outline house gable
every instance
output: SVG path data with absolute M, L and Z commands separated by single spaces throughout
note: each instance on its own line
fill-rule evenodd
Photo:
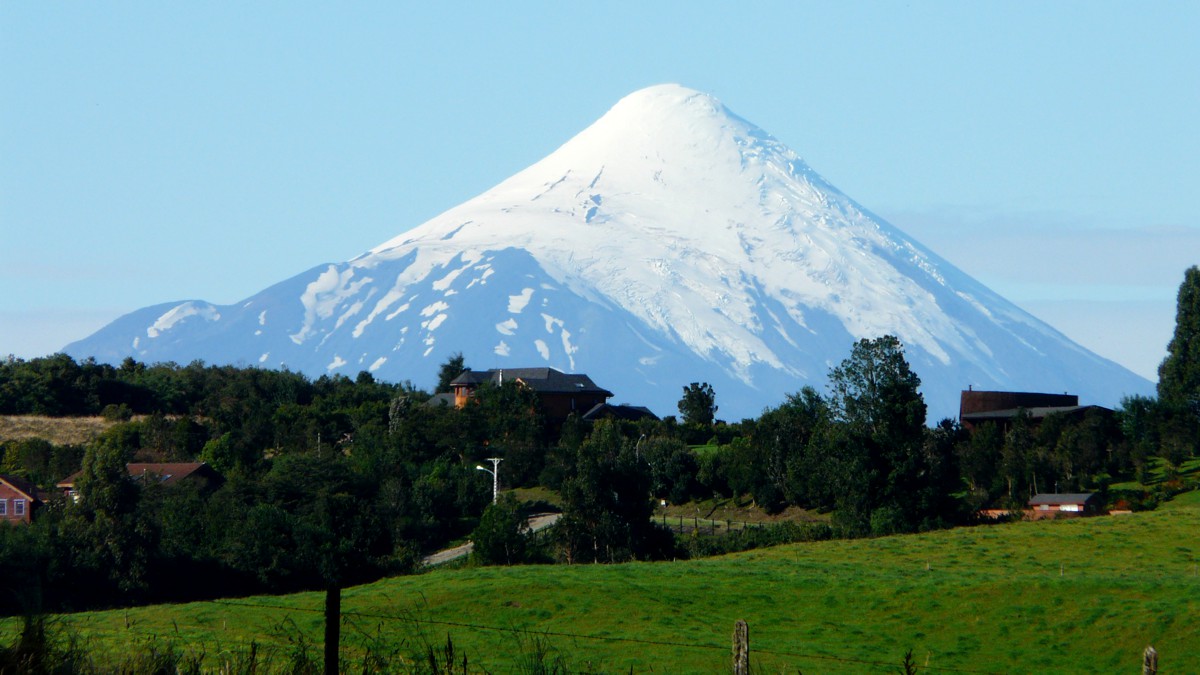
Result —
M 31 522 L 33 512 L 42 502 L 38 489 L 32 484 L 18 477 L 0 473 L 0 522 L 27 523 Z

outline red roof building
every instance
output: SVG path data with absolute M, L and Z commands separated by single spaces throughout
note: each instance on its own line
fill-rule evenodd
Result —
M 208 486 L 214 486 L 223 481 L 223 477 L 214 469 L 205 462 L 182 462 L 178 463 L 128 463 L 126 466 L 129 477 L 146 485 L 153 484 L 172 485 L 186 481 L 196 481 Z M 67 497 L 73 501 L 78 501 L 78 494 L 75 488 L 75 484 L 82 471 L 73 474 L 56 484 L 57 488 L 61 489 Z
M 42 503 L 38 489 L 32 484 L 18 477 L 0 473 L 0 522 L 19 523 L 27 523 L 31 522 L 34 509 Z

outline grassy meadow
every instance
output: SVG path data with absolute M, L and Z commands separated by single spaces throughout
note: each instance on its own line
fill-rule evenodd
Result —
M 566 659 L 572 670 L 595 672 L 726 672 L 734 620 L 749 621 L 752 656 L 759 672 L 895 672 L 908 649 L 925 672 L 1064 673 L 1138 672 L 1142 650 L 1151 643 L 1159 650 L 1162 673 L 1200 672 L 1200 536 L 1200 499 L 1187 495 L 1157 511 L 1116 517 L 1017 523 L 876 539 L 798 544 L 696 561 L 605 565 L 446 569 L 345 589 L 342 600 L 344 654 L 351 658 L 369 645 L 408 654 L 426 644 L 443 645 L 448 635 L 474 666 L 507 673 L 531 641 L 539 641 Z M 154 644 L 213 656 L 247 649 L 252 640 L 263 650 L 313 649 L 319 660 L 324 594 L 309 593 L 65 615 L 55 620 L 83 638 L 95 657 L 119 660 L 132 646 Z M 20 620 L 0 622 L 4 639 L 10 643 Z
M 57 445 L 83 445 L 95 439 L 116 423 L 99 416 L 81 417 L 51 417 L 32 415 L 0 415 L 0 441 L 29 439 L 34 438 L 43 439 Z

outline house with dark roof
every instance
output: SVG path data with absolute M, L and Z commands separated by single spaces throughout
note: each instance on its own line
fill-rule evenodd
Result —
M 612 392 L 598 386 L 585 374 L 568 374 L 549 367 L 535 368 L 517 368 L 480 371 L 467 370 L 450 382 L 456 408 L 462 408 L 481 385 L 488 383 L 499 386 L 507 382 L 515 382 L 533 391 L 538 397 L 547 422 L 562 422 L 572 413 L 582 415 L 613 396 Z
M 9 523 L 27 523 L 31 522 L 34 510 L 42 504 L 39 490 L 31 483 L 19 477 L 6 474 L 0 474 L 0 522 Z
M 1063 517 L 1074 517 L 1100 514 L 1101 510 L 1099 495 L 1095 493 L 1084 493 L 1054 494 L 1044 493 L 1036 495 L 1028 501 L 1027 518 L 1032 519 L 1037 519 Z
M 1114 411 L 1100 406 L 1088 405 L 1080 406 L 1078 395 L 1027 392 L 979 391 L 970 389 L 961 392 L 959 422 L 966 430 L 972 431 L 981 424 L 988 422 L 996 424 L 1002 432 L 1007 432 L 1018 415 L 1024 411 L 1036 427 L 1049 415 L 1065 415 L 1079 420 L 1093 410 L 1110 416 Z
M 646 419 L 657 421 L 661 419 L 646 407 L 623 404 L 600 403 L 582 415 L 581 420 L 591 422 L 602 419 L 609 419 L 625 421 L 638 421 Z
M 186 482 L 199 484 L 203 487 L 210 488 L 218 487 L 224 480 L 223 476 L 205 462 L 180 462 L 178 463 L 128 463 L 126 467 L 129 477 L 145 485 L 156 484 L 170 486 Z M 79 496 L 75 485 L 82 471 L 78 471 L 57 483 L 56 487 L 63 491 L 64 495 L 74 502 L 78 502 Z

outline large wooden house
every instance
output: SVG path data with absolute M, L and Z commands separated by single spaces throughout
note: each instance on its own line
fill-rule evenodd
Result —
M 1091 411 L 1098 411 L 1103 414 L 1113 414 L 1112 409 L 1091 405 L 1079 405 L 1078 395 L 1029 392 L 982 391 L 970 389 L 961 392 L 959 421 L 966 430 L 972 431 L 981 424 L 990 422 L 997 425 L 1003 432 L 1007 432 L 1018 415 L 1023 412 L 1028 415 L 1031 422 L 1035 426 L 1051 415 L 1065 415 L 1079 419 Z
M 612 397 L 613 393 L 596 385 L 586 374 L 568 374 L 549 367 L 535 368 L 517 368 L 480 371 L 467 370 L 451 381 L 454 405 L 459 408 L 466 405 L 475 391 L 486 382 L 499 386 L 507 382 L 515 382 L 533 391 L 539 398 L 547 423 L 562 423 L 572 412 L 581 416 Z

